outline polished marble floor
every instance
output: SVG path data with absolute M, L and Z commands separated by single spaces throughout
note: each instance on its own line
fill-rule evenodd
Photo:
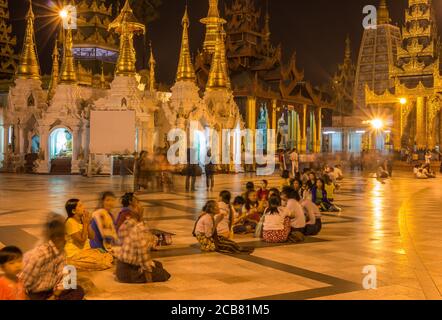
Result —
M 140 195 L 145 207 L 145 215 L 152 227 L 176 233 L 173 245 L 162 249 L 155 255 L 173 276 L 168 283 L 141 285 L 126 285 L 115 282 L 112 270 L 80 275 L 81 279 L 87 279 L 88 299 L 375 299 L 440 299 L 442 287 L 442 201 L 441 178 L 424 181 L 414 180 L 408 172 L 399 172 L 392 180 L 383 185 L 374 179 L 357 175 L 348 175 L 335 199 L 344 211 L 339 214 L 326 214 L 323 219 L 324 227 L 320 235 L 309 238 L 303 244 L 266 245 L 252 237 L 238 236 L 237 241 L 256 247 L 255 253 L 250 256 L 231 256 L 219 254 L 201 254 L 191 233 L 195 217 L 207 199 L 216 197 L 219 191 L 226 189 L 239 194 L 246 181 L 260 179 L 241 175 L 216 177 L 217 183 L 215 191 L 207 193 L 199 180 L 198 192 L 191 194 L 184 192 L 182 178 L 176 179 L 176 191 L 169 193 Z M 15 244 L 28 251 L 41 240 L 41 226 L 50 211 L 64 215 L 63 206 L 67 198 L 78 197 L 92 210 L 96 206 L 99 192 L 109 190 L 120 191 L 120 178 L 86 178 L 75 176 L 45 176 L 0 174 L 0 246 Z M 363 287 L 365 266 L 376 267 L 377 288 L 368 290 Z M 278 177 L 269 178 L 271 186 L 278 186 L 280 182 Z

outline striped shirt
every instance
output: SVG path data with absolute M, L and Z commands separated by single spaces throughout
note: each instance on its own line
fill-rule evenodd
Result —
M 115 257 L 122 262 L 140 267 L 141 270 L 151 272 L 154 264 L 150 256 L 150 250 L 154 245 L 155 237 L 143 223 L 130 218 L 123 223 L 118 231 L 118 235 L 122 246 L 113 248 Z
M 52 290 L 62 289 L 63 287 L 64 268 L 66 265 L 66 258 L 64 253 L 59 251 L 55 246 L 51 240 L 49 242 L 41 245 L 25 254 L 23 259 L 24 267 L 22 272 L 19 277 L 22 280 L 26 290 L 32 293 L 46 292 Z

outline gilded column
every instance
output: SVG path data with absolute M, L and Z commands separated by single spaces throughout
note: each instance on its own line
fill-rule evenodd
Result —
M 247 100 L 247 128 L 253 130 L 257 129 L 256 128 L 256 98 L 252 97 L 248 97 Z
M 277 100 L 273 99 L 275 100 L 272 100 L 272 129 L 277 130 Z
M 322 139 L 322 108 L 318 107 L 316 111 L 316 129 L 317 133 L 316 138 L 316 148 L 315 153 L 320 153 L 322 148 L 321 149 Z
M 403 121 L 402 116 L 404 106 L 402 104 L 398 104 L 395 106 L 395 110 L 393 114 L 393 127 L 392 134 L 393 146 L 395 151 L 400 152 L 402 146 L 401 139 L 402 141 L 403 129 L 402 125 Z
M 307 116 L 308 106 L 305 104 L 304 103 L 302 111 L 301 128 L 300 146 L 299 149 L 300 153 L 306 153 L 307 151 Z
M 426 127 L 425 106 L 425 97 L 419 97 L 417 98 L 416 107 L 416 141 L 417 147 L 419 150 L 423 150 L 426 148 L 427 144 L 426 137 L 427 137 L 426 132 Z

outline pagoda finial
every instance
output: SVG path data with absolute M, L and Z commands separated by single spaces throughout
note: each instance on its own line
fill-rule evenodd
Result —
M 269 4 L 268 0 L 266 2 L 266 12 L 264 30 L 264 40 L 267 42 L 271 41 L 270 40 L 271 33 L 270 28 L 270 19 L 269 8 Z
M 209 7 L 208 16 L 200 20 L 201 23 L 206 25 L 206 33 L 203 48 L 205 52 L 212 54 L 215 52 L 215 48 L 219 32 L 222 25 L 226 23 L 226 21 L 220 17 L 218 6 L 218 0 L 209 0 Z
M 207 85 L 207 90 L 228 89 L 228 82 L 227 78 L 226 69 L 223 63 L 223 55 L 226 52 L 222 52 L 223 45 L 222 44 L 222 34 L 218 33 L 216 42 L 215 46 L 215 50 L 212 61 L 209 75 Z
M 150 50 L 149 69 L 149 90 L 151 93 L 155 91 L 156 83 L 156 75 L 155 71 L 156 63 L 153 52 L 152 44 L 150 42 Z
M 348 34 L 345 42 L 346 43 L 345 50 L 345 60 L 351 60 L 351 41 L 349 36 Z
M 54 48 L 52 56 L 52 69 L 50 82 L 49 89 L 49 99 L 51 99 L 57 86 L 59 79 L 59 60 L 58 43 L 57 36 L 56 38 Z
M 63 48 L 64 48 L 63 53 L 62 67 L 60 77 L 60 83 L 65 84 L 71 84 L 76 83 L 77 79 L 74 60 L 73 51 L 73 43 L 72 30 L 70 27 L 65 30 L 65 34 Z
M 129 3 L 129 0 L 126 1 L 118 17 L 111 23 L 109 25 L 108 29 L 113 30 L 120 35 L 120 54 L 117 62 L 116 71 L 116 75 L 129 76 L 134 76 L 136 72 L 135 63 L 136 65 L 136 56 L 133 41 L 134 34 L 145 34 L 145 26 L 139 22 L 134 15 Z
M 186 4 L 185 12 L 182 21 L 182 27 L 183 27 L 181 48 L 180 52 L 179 63 L 177 72 L 176 81 L 195 81 L 195 74 L 194 67 L 191 60 L 189 45 L 189 39 L 188 30 L 190 23 L 189 21 L 187 5 Z
M 23 47 L 21 54 L 16 76 L 22 79 L 40 79 L 40 69 L 37 54 L 35 42 L 35 38 L 34 23 L 35 18 L 32 7 L 32 2 L 33 1 L 29 0 L 29 8 L 28 12 L 26 16 L 27 24 L 26 30 L 24 38 Z
M 386 0 L 380 0 L 379 9 L 378 7 L 377 15 L 378 13 L 377 23 L 378 25 L 389 24 L 390 24 L 391 21 L 387 4 Z

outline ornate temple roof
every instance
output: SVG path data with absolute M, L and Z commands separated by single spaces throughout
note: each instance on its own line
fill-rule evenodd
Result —
M 12 35 L 12 28 L 9 22 L 9 18 L 8 0 L 0 0 L 0 79 L 11 79 L 14 74 L 17 67 L 18 61 L 18 57 L 15 53 L 13 48 L 17 45 L 16 37 Z
M 74 43 L 74 48 L 87 48 L 94 47 L 109 50 L 118 51 L 118 38 L 114 35 L 108 32 L 108 27 L 112 19 L 112 5 L 107 8 L 103 0 L 77 0 L 76 2 L 78 18 L 77 16 L 77 29 L 73 31 Z

